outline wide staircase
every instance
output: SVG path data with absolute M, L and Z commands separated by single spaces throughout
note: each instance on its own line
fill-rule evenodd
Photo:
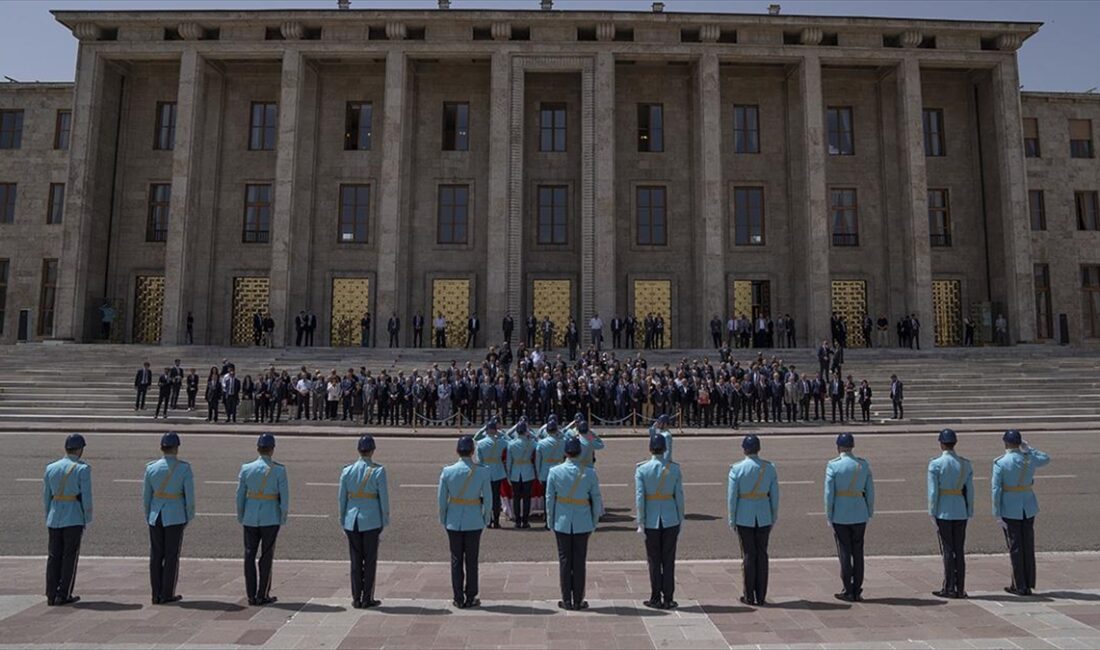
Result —
M 178 357 L 185 369 L 195 368 L 203 385 L 209 369 L 227 359 L 235 364 L 239 376 L 254 375 L 271 366 L 293 372 L 303 366 L 325 372 L 365 366 L 375 372 L 449 367 L 451 362 L 480 364 L 486 350 L 322 348 L 293 348 L 287 349 L 110 345 L 26 344 L 0 349 L 0 423 L 9 426 L 17 422 L 135 422 L 149 419 L 157 400 L 156 377 Z M 889 376 L 896 373 L 905 383 L 905 415 L 908 422 L 938 424 L 1054 423 L 1084 423 L 1100 421 L 1100 350 L 1021 345 L 1013 348 L 940 349 L 921 352 L 895 349 L 847 350 L 843 374 L 870 381 L 874 394 L 875 420 L 890 418 Z M 135 413 L 133 382 L 136 371 L 146 359 L 151 363 L 155 382 L 149 393 L 147 411 Z M 644 353 L 650 366 L 676 362 L 682 358 L 718 358 L 714 350 L 670 350 Z M 817 371 L 815 350 L 806 349 L 764 350 L 765 356 L 775 355 L 803 370 Z M 201 396 L 196 412 L 173 411 L 173 422 L 204 422 L 205 408 Z M 744 361 L 751 357 L 737 349 L 734 357 Z M 619 356 L 635 353 L 619 350 Z

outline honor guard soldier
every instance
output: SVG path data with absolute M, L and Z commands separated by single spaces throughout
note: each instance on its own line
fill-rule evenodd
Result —
M 672 462 L 672 434 L 668 426 L 669 419 L 667 414 L 660 414 L 650 429 L 650 435 L 658 434 L 664 438 L 665 446 L 665 450 L 663 454 L 664 460 Z
M 340 511 L 340 519 L 348 540 L 351 569 L 351 588 L 353 608 L 360 609 L 378 606 L 382 603 L 374 598 L 374 592 L 379 543 L 384 528 L 389 525 L 389 512 L 387 479 L 384 467 L 374 462 L 372 457 L 377 445 L 371 435 L 363 435 L 356 446 L 361 457 L 356 462 L 345 467 L 341 474 L 338 496 Z
M 526 420 L 522 418 L 508 433 L 506 471 L 512 492 L 512 507 L 516 528 L 530 528 L 529 521 L 533 485 L 535 478 L 534 459 L 536 444 L 535 439 L 531 434 Z
M 597 434 L 589 428 L 589 424 L 582 412 L 577 412 L 572 423 L 563 431 L 566 441 L 570 439 L 578 439 L 582 449 L 577 462 L 588 468 L 593 468 L 596 461 L 595 451 L 604 449 L 605 444 Z
M 241 466 L 236 497 L 238 522 L 243 526 L 245 554 L 245 581 L 249 605 L 266 605 L 276 602 L 277 598 L 270 596 L 271 578 L 275 544 L 281 526 L 287 522 L 289 511 L 289 493 L 286 467 L 271 460 L 275 447 L 275 436 L 270 433 L 262 433 L 257 440 L 258 459 Z M 260 552 L 257 581 L 257 556 Z
M 160 446 L 163 458 L 147 464 L 143 484 L 143 499 L 145 518 L 149 527 L 150 545 L 150 576 L 153 605 L 178 602 L 182 597 L 174 592 L 177 582 L 182 541 L 185 527 L 194 517 L 196 508 L 193 474 L 190 464 L 177 458 L 181 438 L 174 432 L 168 432 L 161 437 Z
M 850 602 L 862 601 L 862 588 L 864 573 L 864 536 L 867 522 L 873 516 L 874 500 L 873 479 L 869 462 L 853 455 L 854 436 L 848 432 L 839 435 L 836 442 L 839 456 L 828 463 L 825 474 L 824 491 L 825 514 L 834 531 L 841 568 L 843 590 L 834 596 L 839 600 Z
M 728 525 L 737 532 L 741 547 L 743 562 L 743 596 L 738 600 L 747 605 L 763 606 L 766 602 L 769 570 L 768 547 L 771 529 L 777 520 L 779 505 L 779 489 L 776 469 L 772 463 L 759 458 L 761 443 L 757 435 L 748 435 L 743 438 L 741 445 L 745 459 L 730 467 L 727 487 Z
M 973 516 L 974 504 L 973 472 L 971 462 L 955 453 L 957 434 L 953 429 L 944 429 L 938 435 L 942 455 L 929 461 L 927 473 L 927 484 L 929 513 L 936 523 L 944 565 L 945 576 L 942 589 L 932 593 L 940 598 L 966 598 L 965 585 L 965 538 L 968 519 Z
M 81 434 L 70 434 L 65 441 L 66 456 L 46 466 L 43 483 L 43 495 L 48 533 L 48 557 L 46 575 L 46 592 L 47 604 L 51 606 L 65 605 L 77 602 L 81 598 L 72 595 L 76 574 L 81 540 L 84 527 L 92 522 L 93 506 L 91 476 L 91 468 L 81 459 L 86 443 Z
M 555 533 L 559 558 L 559 570 L 562 599 L 558 604 L 559 608 L 570 610 L 588 609 L 588 603 L 584 599 L 586 558 L 589 535 L 595 530 L 603 506 L 595 471 L 581 463 L 582 445 L 580 437 L 572 437 L 566 441 L 564 448 L 567 460 L 550 470 L 546 487 L 546 502 L 547 524 Z
M 472 457 L 476 444 L 471 436 L 462 436 L 457 443 L 458 462 L 443 468 L 438 486 L 438 501 L 440 521 L 447 531 L 450 549 L 453 604 L 458 608 L 479 607 L 478 590 L 478 570 L 480 538 L 483 530 L 489 523 L 492 512 L 489 492 L 492 488 L 490 469 L 473 462 Z
M 555 414 L 550 414 L 546 423 L 539 431 L 538 435 L 539 439 L 536 449 L 536 472 L 539 482 L 545 487 L 551 469 L 564 461 L 564 440 L 559 434 L 558 423 Z
M 497 418 L 493 415 L 487 422 L 485 426 L 476 433 L 473 438 L 476 444 L 477 456 L 477 462 L 489 469 L 491 479 L 492 513 L 492 519 L 488 527 L 493 528 L 500 528 L 501 501 L 500 490 L 502 482 L 508 477 L 503 462 L 503 455 L 508 445 L 507 439 L 501 435 Z
M 645 606 L 656 609 L 671 609 L 678 606 L 674 599 L 675 583 L 675 566 L 677 539 L 684 516 L 684 500 L 681 468 L 667 457 L 666 438 L 658 433 L 653 433 L 649 441 L 650 460 L 638 463 L 635 472 L 635 496 L 637 516 L 637 532 L 644 534 L 651 589 L 650 599 L 643 602 Z
M 1008 430 L 1004 435 L 1005 454 L 994 461 L 992 471 L 992 502 L 993 514 L 1004 531 L 1012 565 L 1012 584 L 1004 590 L 1015 595 L 1030 595 L 1035 586 L 1036 576 L 1034 537 L 1034 518 L 1039 511 L 1038 503 L 1033 491 L 1035 471 L 1051 462 L 1048 455 L 1036 449 L 1032 449 L 1017 430 Z

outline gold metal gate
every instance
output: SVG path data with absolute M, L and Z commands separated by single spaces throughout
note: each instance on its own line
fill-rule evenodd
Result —
M 253 316 L 257 311 L 263 316 L 267 314 L 269 307 L 269 277 L 235 277 L 233 291 L 231 345 L 245 345 L 252 344 L 254 340 L 253 329 Z
M 755 320 L 761 317 L 767 318 L 771 316 L 770 311 L 770 282 L 766 280 L 734 280 L 733 285 L 733 304 L 734 314 L 739 318 L 743 315 L 751 319 L 755 330 Z
M 660 316 L 664 322 L 663 348 L 672 347 L 673 336 L 671 312 L 671 280 L 635 280 L 633 284 L 633 295 L 634 315 L 638 322 L 640 328 L 644 326 L 644 320 L 647 315 Z
M 134 343 L 159 343 L 161 339 L 161 331 L 164 301 L 165 281 L 164 276 L 137 276 L 135 284 L 134 311 L 133 316 L 132 339 Z
M 866 282 L 862 280 L 833 280 L 831 284 L 831 311 L 844 319 L 848 329 L 848 347 L 864 347 L 865 341 L 862 328 L 864 319 L 867 314 Z
M 960 342 L 961 314 L 961 282 L 957 280 L 932 280 L 932 292 L 935 321 L 934 325 L 935 339 L 935 346 L 957 346 Z
M 558 336 L 560 344 L 564 345 L 565 330 L 572 312 L 571 307 L 572 303 L 571 280 L 533 280 L 533 313 L 538 322 L 542 324 L 544 317 L 549 317 L 554 326 L 554 331 Z
M 366 278 L 333 278 L 332 283 L 332 306 L 330 340 L 332 346 L 359 346 L 363 340 L 360 322 L 364 314 L 369 308 L 370 280 Z
M 435 345 L 435 335 L 434 320 L 441 312 L 446 321 L 446 335 L 447 347 L 464 347 L 467 338 L 466 327 L 470 312 L 470 280 L 464 279 L 437 279 L 432 281 L 432 309 L 429 321 L 431 325 L 431 344 Z

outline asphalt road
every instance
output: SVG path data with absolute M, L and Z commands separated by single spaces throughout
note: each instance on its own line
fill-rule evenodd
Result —
M 929 554 L 939 551 L 933 525 L 926 512 L 925 471 L 928 459 L 939 452 L 934 438 L 928 435 L 859 432 L 856 453 L 871 460 L 876 481 L 877 512 L 866 535 L 869 555 Z M 296 437 L 280 432 L 276 457 L 289 467 L 292 517 L 279 536 L 278 557 L 306 559 L 344 559 L 347 551 L 337 516 L 336 485 L 342 466 L 356 458 L 353 438 Z M 1052 455 L 1052 464 L 1040 471 L 1036 489 L 1043 509 L 1037 524 L 1037 547 L 1044 551 L 1100 550 L 1095 524 L 1100 514 L 1100 493 L 1095 480 L 1100 461 L 1100 438 L 1095 430 L 1036 433 L 1030 442 Z M 376 459 L 387 467 L 390 483 L 392 522 L 383 539 L 380 559 L 394 561 L 444 561 L 447 557 L 446 536 L 437 519 L 435 493 L 440 468 L 453 460 L 453 440 L 380 438 Z M 141 514 L 141 482 L 145 463 L 159 455 L 157 435 L 90 433 L 85 458 L 94 469 L 95 520 L 85 535 L 82 551 L 85 555 L 146 556 L 147 530 Z M 766 436 L 762 456 L 777 463 L 781 485 L 781 514 L 770 543 L 774 557 L 811 557 L 832 555 L 835 546 L 822 514 L 822 483 L 825 462 L 835 454 L 832 435 Z M 240 463 L 255 458 L 252 435 L 185 434 L 181 454 L 195 468 L 199 515 L 186 531 L 184 554 L 193 557 L 237 557 L 241 551 L 241 533 L 233 514 L 236 479 Z M 683 466 L 688 516 L 680 538 L 679 558 L 691 559 L 739 557 L 735 538 L 725 524 L 725 496 L 727 468 L 740 457 L 739 437 L 680 438 L 675 443 L 675 459 Z M 0 555 L 44 555 L 46 538 L 41 497 L 41 478 L 44 465 L 60 456 L 63 434 L 1 433 L 0 444 Z M 591 541 L 589 557 L 594 560 L 643 560 L 644 546 L 632 523 L 634 463 L 647 457 L 643 438 L 609 440 L 597 463 L 608 515 Z M 975 462 L 978 505 L 967 535 L 970 552 L 1004 551 L 1004 538 L 991 517 L 988 481 L 991 460 L 1003 450 L 997 434 L 965 434 L 958 451 Z M 540 528 L 519 531 L 506 527 L 483 535 L 482 562 L 555 560 L 554 537 Z

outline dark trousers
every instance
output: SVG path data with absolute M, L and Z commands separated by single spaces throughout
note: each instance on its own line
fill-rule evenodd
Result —
M 219 400 L 215 398 L 215 399 L 207 401 L 208 409 L 208 413 L 207 420 L 217 422 L 219 414 Z
M 466 342 L 464 348 L 476 348 L 476 341 L 477 331 L 473 330 L 467 330 L 467 337 Z
M 46 597 L 48 601 L 67 598 L 71 596 L 75 582 L 81 540 L 84 527 L 79 525 L 60 528 L 48 528 L 48 556 L 46 574 Z
M 843 592 L 850 596 L 855 597 L 861 595 L 864 575 L 864 539 L 866 524 L 833 524 L 834 534 L 839 559 L 841 566 L 841 575 L 843 586 Z
M 617 349 L 621 347 L 622 339 L 622 330 L 612 330 L 613 348 Z
M 1006 543 L 1009 550 L 1013 572 L 1012 583 L 1013 589 L 1020 591 L 1029 591 L 1035 588 L 1036 580 L 1036 573 L 1034 535 L 1034 517 L 1021 519 L 1002 519 L 1008 525 L 1005 531 Z
M 398 332 L 394 331 L 389 331 L 389 347 L 393 348 L 398 346 Z
M 149 387 L 145 387 L 137 386 L 136 389 L 136 393 L 135 410 L 141 409 L 145 408 L 146 395 Z
M 493 521 L 499 524 L 499 520 L 502 507 L 501 502 L 500 487 L 504 479 L 491 481 L 492 501 L 492 511 Z
M 937 518 L 936 522 L 941 551 L 944 563 L 945 578 L 943 584 L 943 591 L 953 594 L 965 592 L 965 541 L 967 520 L 946 520 Z
M 178 409 L 178 405 L 180 389 L 181 387 L 179 383 L 173 383 L 171 390 L 171 409 Z
M 298 327 L 296 330 L 295 345 L 299 347 L 302 345 L 303 340 L 305 331 L 304 328 Z
M 226 422 L 236 422 L 237 410 L 239 399 L 238 395 L 233 395 L 225 397 L 225 402 Z
M 451 574 L 453 597 L 455 601 L 462 602 L 469 601 L 475 598 L 479 592 L 478 577 L 479 549 L 482 530 L 458 531 L 447 530 L 448 535 L 451 559 Z
M 711 337 L 712 335 L 712 341 L 715 349 L 719 349 L 721 346 L 721 336 L 720 332 L 712 332 Z
M 680 525 L 675 526 L 645 529 L 645 542 L 651 589 L 651 600 L 657 602 L 669 602 L 673 600 L 675 588 L 675 568 L 676 550 Z M 583 598 L 583 579 L 581 586 Z
M 435 348 L 442 348 L 446 347 L 446 335 L 445 330 L 437 329 L 435 335 Z
M 625 347 L 629 349 L 634 349 L 635 345 L 635 337 L 633 331 L 628 331 L 625 335 Z
M 584 600 L 587 549 L 590 533 L 567 533 L 555 532 L 558 551 L 560 583 L 563 603 L 567 604 L 580 605 Z
M 533 481 L 512 481 L 511 486 L 513 495 L 512 499 L 514 520 L 517 525 L 527 523 L 530 515 Z
M 296 418 L 300 420 L 302 419 L 304 414 L 305 419 L 310 419 L 310 395 L 303 396 L 299 394 L 297 402 Z
M 849 421 L 854 420 L 854 413 L 855 401 L 854 397 L 845 396 L 845 410 L 846 416 Z
M 765 603 L 769 574 L 769 561 L 768 548 L 771 526 L 760 526 L 756 527 L 742 526 L 736 526 L 742 553 L 743 591 L 744 598 L 753 604 L 761 604 Z
M 423 328 L 414 328 L 413 333 L 413 347 L 422 347 L 423 343 Z
M 861 403 L 861 412 L 863 421 L 870 421 L 870 408 L 871 404 L 869 401 L 865 403 Z
M 245 554 L 244 561 L 244 570 L 246 586 L 246 595 L 250 601 L 268 597 L 271 585 L 271 577 L 275 546 L 280 527 L 276 525 L 259 527 L 243 526 Z M 257 563 L 257 555 L 258 551 L 260 555 Z
M 345 531 L 348 540 L 350 563 L 351 592 L 353 601 L 362 603 L 373 600 L 378 553 L 379 539 L 382 528 L 366 531 L 359 531 L 357 522 L 355 531 Z
M 159 516 L 155 525 L 149 526 L 150 544 L 150 576 L 153 599 L 168 600 L 175 594 L 184 529 L 184 524 L 164 526 Z
M 167 417 L 171 398 L 170 393 L 162 392 L 158 394 L 158 401 L 154 417 L 157 417 L 162 411 L 162 406 L 164 416 Z
M 190 410 L 194 410 L 196 403 L 197 396 L 197 392 L 187 391 L 187 408 Z
M 904 415 L 903 402 L 900 400 L 892 399 L 893 411 L 893 419 L 903 419 Z
M 844 422 L 844 407 L 841 398 L 831 398 L 832 412 L 832 422 L 837 422 L 837 413 L 840 412 L 840 421 Z

